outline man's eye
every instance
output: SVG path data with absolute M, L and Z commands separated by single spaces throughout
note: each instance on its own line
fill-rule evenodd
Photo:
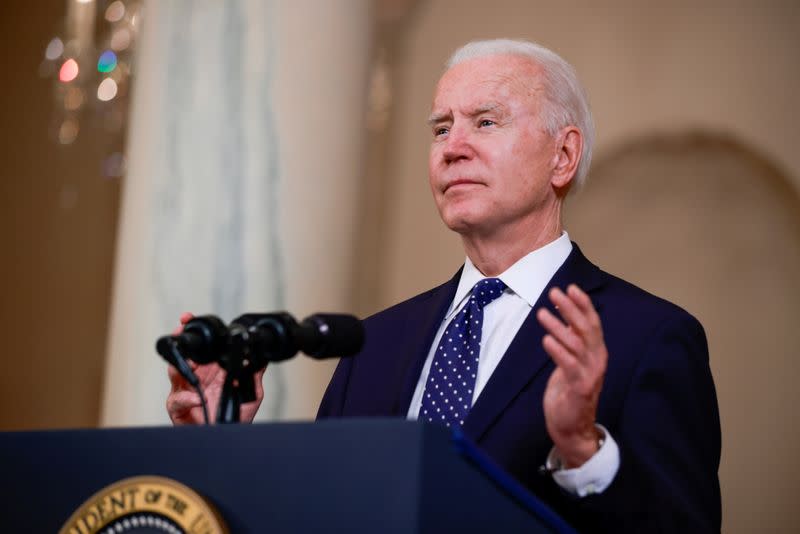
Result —
M 434 129 L 434 132 L 435 136 L 440 136 L 448 133 L 449 129 L 446 127 L 438 127 Z
M 486 127 L 490 126 L 495 125 L 495 121 L 488 119 L 481 119 L 479 123 L 479 127 Z

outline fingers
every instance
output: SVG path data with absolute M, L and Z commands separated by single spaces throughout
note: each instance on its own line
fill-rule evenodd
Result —
M 169 365 L 167 369 L 173 392 L 185 389 L 191 388 L 191 386 L 182 376 L 174 366 Z
M 225 377 L 225 373 L 220 365 L 216 363 L 205 364 L 201 366 L 195 363 L 190 360 L 190 365 L 198 378 L 203 388 L 204 388 L 216 382 L 220 387 Z
M 191 385 L 176 368 L 171 365 L 168 368 L 168 374 L 171 384 L 171 391 L 166 400 L 166 407 L 169 415 L 174 424 L 197 424 L 202 422 L 199 409 L 202 405 L 201 398 Z M 199 365 L 191 360 L 186 360 L 191 369 L 197 374 L 203 387 L 214 380 L 219 370 L 208 366 L 204 369 L 199 369 Z M 194 318 L 193 314 L 185 311 L 179 318 L 180 324 L 172 331 L 172 335 L 179 335 L 187 323 Z
M 170 413 L 182 413 L 196 407 L 201 406 L 201 401 L 199 396 L 196 392 L 188 390 L 182 390 L 169 395 L 167 401 L 167 408 Z
M 556 307 L 562 317 L 570 327 L 577 331 L 583 338 L 589 333 L 590 327 L 589 321 L 584 311 L 569 294 L 565 293 L 560 288 L 552 288 L 548 294 L 551 301 Z M 577 291 L 577 286 L 571 285 L 567 291 L 574 293 L 573 287 Z
M 258 371 L 254 374 L 255 380 L 255 387 L 257 399 L 263 398 L 263 376 L 267 368 L 265 368 Z
M 567 295 L 588 315 L 595 312 L 593 304 L 587 294 L 574 284 L 570 284 L 567 289 Z
M 602 342 L 603 338 L 600 319 L 588 295 L 572 283 L 565 293 L 558 288 L 552 288 L 548 295 L 562 317 L 571 329 L 575 330 L 588 346 L 596 346 Z
M 588 295 L 572 283 L 566 293 L 558 288 L 551 289 L 548 295 L 560 314 L 563 321 L 546 308 L 540 308 L 537 312 L 537 318 L 547 333 L 543 341 L 544 348 L 558 366 L 563 368 L 570 379 L 575 379 L 596 366 L 600 372 L 605 368 L 606 352 L 600 319 Z
M 167 369 L 169 378 L 172 386 L 172 391 L 176 391 L 184 389 L 193 389 L 189 382 L 186 380 L 174 366 L 168 365 Z M 203 384 L 213 381 L 219 369 L 210 369 L 206 371 L 198 372 L 199 365 L 191 360 L 186 360 L 187 363 L 192 370 L 196 373 Z
M 578 354 L 582 352 L 584 348 L 583 340 L 579 337 L 575 331 L 561 321 L 546 308 L 541 308 L 537 313 L 537 318 L 542 325 L 553 338 L 561 344 L 573 354 Z
M 167 398 L 166 406 L 169 416 L 174 423 L 198 422 L 200 421 L 191 421 L 191 412 L 193 409 L 202 406 L 201 401 L 199 396 L 196 392 L 187 390 L 181 390 L 170 394 Z
M 574 382 L 580 379 L 582 373 L 580 364 L 576 357 L 551 335 L 549 334 L 544 336 L 542 343 L 544 349 L 552 359 L 557 367 L 561 368 L 570 382 Z
M 190 321 L 194 318 L 193 314 L 189 312 L 185 312 L 180 315 L 179 322 L 180 320 L 180 325 L 176 327 L 172 330 L 172 335 L 178 335 L 183 332 L 183 327 Z
M 598 334 L 602 337 L 602 328 L 600 318 L 589 296 L 576 285 L 572 283 L 567 289 L 567 294 L 577 307 L 582 312 L 589 330 L 594 333 Z

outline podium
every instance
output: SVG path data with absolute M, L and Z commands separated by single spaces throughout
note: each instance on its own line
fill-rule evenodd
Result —
M 214 506 L 232 533 L 367 532 L 371 533 L 498 532 L 557 533 L 573 532 L 562 520 L 520 486 L 458 432 L 407 420 L 367 419 L 326 420 L 315 423 L 288 423 L 194 427 L 16 432 L 0 433 L 0 462 L 3 478 L 0 500 L 3 508 L 0 529 L 11 532 L 57 532 L 83 503 L 102 488 L 126 478 L 147 475 L 167 477 L 190 487 Z

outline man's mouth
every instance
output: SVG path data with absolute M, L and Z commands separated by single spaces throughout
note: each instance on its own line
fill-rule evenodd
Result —
M 447 192 L 450 189 L 458 186 L 471 185 L 478 185 L 481 183 L 477 181 L 469 179 L 459 178 L 461 179 L 456 179 L 451 181 L 447 183 L 443 192 Z

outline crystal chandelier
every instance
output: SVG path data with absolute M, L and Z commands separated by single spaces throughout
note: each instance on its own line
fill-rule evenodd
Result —
M 101 172 L 107 177 L 118 177 L 124 175 L 125 163 L 123 152 L 133 70 L 132 60 L 134 47 L 141 24 L 142 0 L 67 0 L 67 15 L 62 29 L 46 46 L 40 69 L 41 76 L 53 80 L 55 107 L 51 136 L 60 145 L 73 145 L 85 132 L 94 130 L 100 133 L 97 137 L 104 140 L 106 155 Z

